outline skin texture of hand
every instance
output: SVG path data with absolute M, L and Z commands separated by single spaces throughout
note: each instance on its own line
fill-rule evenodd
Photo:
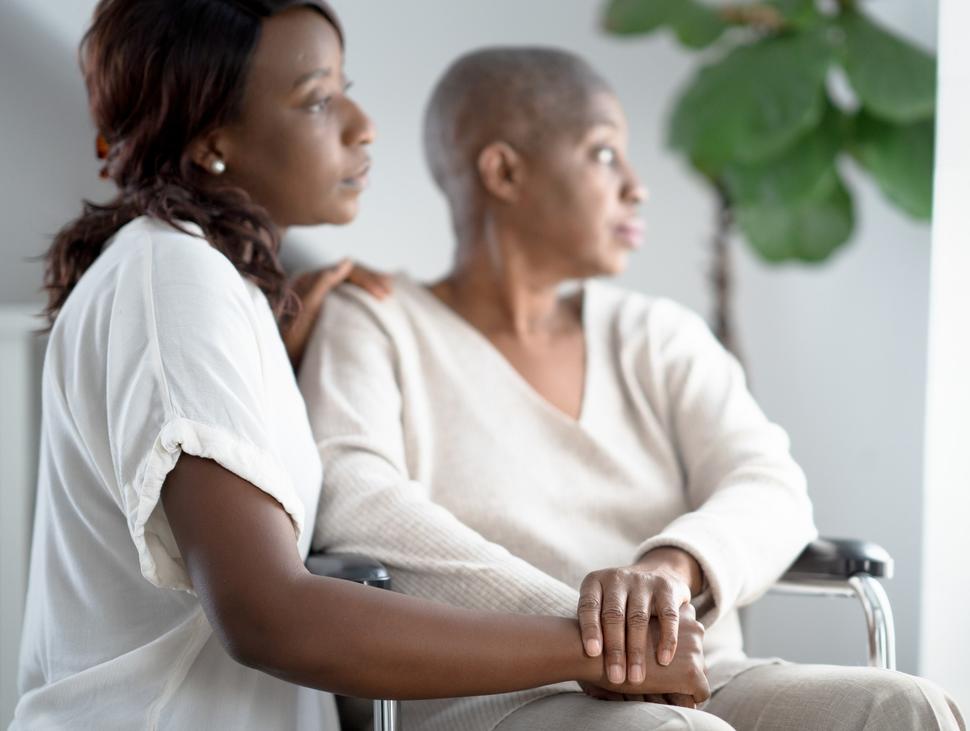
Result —
M 358 265 L 346 258 L 337 264 L 301 275 L 291 282 L 291 286 L 301 302 L 301 311 L 293 320 L 282 335 L 293 369 L 298 370 L 309 338 L 319 317 L 325 299 L 332 289 L 345 281 L 352 283 L 379 299 L 383 299 L 391 293 L 390 277 Z
M 633 683 L 628 676 L 622 687 L 613 684 L 608 676 L 598 683 L 579 683 L 586 694 L 602 700 L 643 701 L 664 703 L 692 708 L 706 700 L 710 694 L 705 672 L 703 646 L 704 628 L 696 619 L 693 606 L 688 603 L 679 609 L 679 622 L 680 628 L 678 649 L 670 664 L 662 665 L 656 662 L 653 653 L 647 653 L 643 682 Z M 650 623 L 647 634 L 648 646 L 656 646 L 659 641 L 660 629 L 657 623 Z
M 682 607 L 689 604 L 692 594 L 700 591 L 703 581 L 700 567 L 690 555 L 680 549 L 664 547 L 650 552 L 632 566 L 591 572 L 581 585 L 578 612 L 584 648 L 590 657 L 598 657 L 602 652 L 608 676 L 612 683 L 641 682 L 645 675 L 645 664 L 648 651 L 648 626 L 659 623 L 659 639 L 654 645 L 657 663 L 663 666 L 671 664 L 677 651 Z M 651 617 L 657 617 L 658 622 L 650 622 Z
M 212 461 L 182 454 L 161 490 L 164 509 L 194 589 L 217 638 L 235 660 L 287 681 L 355 697 L 406 699 L 451 697 L 506 692 L 573 680 L 630 695 L 647 691 L 692 693 L 698 700 L 708 697 L 707 681 L 696 659 L 694 642 L 682 632 L 681 649 L 673 666 L 659 669 L 651 684 L 611 686 L 606 678 L 602 660 L 585 656 L 576 619 L 472 611 L 308 573 L 299 554 L 291 520 L 274 498 Z

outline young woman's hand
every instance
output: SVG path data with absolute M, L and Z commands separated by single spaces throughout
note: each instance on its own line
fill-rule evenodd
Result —
M 389 276 L 379 273 L 356 264 L 351 259 L 344 259 L 338 264 L 301 275 L 292 281 L 291 286 L 301 301 L 302 307 L 300 312 L 289 325 L 283 334 L 286 350 L 295 371 L 299 368 L 307 343 L 319 316 L 325 298 L 333 288 L 345 281 L 355 284 L 379 299 L 383 299 L 391 293 L 391 280 Z
M 657 702 L 693 708 L 711 695 L 705 671 L 703 647 L 704 627 L 696 619 L 693 606 L 688 603 L 681 606 L 678 612 L 679 638 L 677 650 L 671 662 L 666 665 L 658 664 L 653 652 L 645 653 L 644 674 L 642 681 L 633 683 L 628 675 L 622 683 L 614 683 L 606 671 L 598 682 L 581 682 L 580 687 L 590 696 L 604 700 L 628 700 Z M 656 623 L 652 623 L 647 630 L 647 645 L 654 648 L 659 643 L 661 630 Z
M 602 652 L 608 677 L 613 684 L 638 683 L 644 679 L 649 644 L 648 625 L 659 624 L 659 636 L 650 659 L 662 666 L 668 665 L 674 660 L 683 630 L 680 621 L 683 608 L 689 604 L 693 592 L 699 592 L 702 582 L 701 568 L 690 555 L 680 549 L 664 547 L 649 552 L 635 565 L 592 572 L 584 579 L 580 591 L 578 614 L 584 648 L 589 656 L 598 657 Z M 658 621 L 651 623 L 651 617 L 656 617 Z

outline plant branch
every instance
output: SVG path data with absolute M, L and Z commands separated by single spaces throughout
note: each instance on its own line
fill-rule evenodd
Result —
M 730 238 L 734 223 L 734 214 L 729 196 L 723 184 L 715 180 L 718 204 L 714 234 L 712 240 L 712 260 L 708 276 L 714 291 L 714 333 L 723 346 L 743 364 L 743 359 L 735 332 L 733 310 L 733 269 L 730 245 Z
M 741 25 L 751 27 L 761 31 L 778 32 L 786 28 L 788 24 L 784 16 L 777 7 L 765 4 L 754 3 L 750 4 L 728 5 L 719 8 L 718 12 L 721 18 L 726 22 L 733 25 Z

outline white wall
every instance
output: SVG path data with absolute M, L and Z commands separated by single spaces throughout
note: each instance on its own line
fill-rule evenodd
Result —
M 970 516 L 970 455 L 965 442 L 970 429 L 970 287 L 970 220 L 966 208 L 970 195 L 970 143 L 966 137 L 970 124 L 970 50 L 964 35 L 970 24 L 970 7 L 965 0 L 943 0 L 940 23 L 940 115 L 938 125 L 938 158 L 931 280 L 930 336 L 925 475 L 923 581 L 920 666 L 927 676 L 945 685 L 965 710 L 970 709 L 970 672 L 965 661 L 970 651 L 970 629 L 962 609 L 970 604 L 970 583 L 966 582 L 967 521 Z
M 109 187 L 97 179 L 100 167 L 94 155 L 95 133 L 88 117 L 86 97 L 78 69 L 76 47 L 93 3 L 88 0 L 80 3 L 63 0 L 39 3 L 28 0 L 3 0 L 0 7 L 0 207 L 4 228 L 1 244 L 4 261 L 0 271 L 0 303 L 41 302 L 41 263 L 28 260 L 44 253 L 53 235 L 70 218 L 80 212 L 81 197 L 105 198 Z M 70 25 L 60 16 L 61 24 L 53 23 L 58 6 L 69 10 Z M 87 12 L 79 12 L 79 6 L 88 6 Z
M 900 669 L 916 671 L 920 589 L 922 451 L 929 267 L 929 229 L 894 212 L 866 180 L 849 169 L 858 204 L 860 230 L 849 248 L 822 267 L 767 267 L 745 253 L 740 254 L 738 317 L 754 388 L 766 411 L 790 430 L 796 454 L 807 470 L 822 533 L 876 539 L 897 557 L 897 577 L 886 586 L 896 607 Z M 674 297 L 704 312 L 708 306 L 705 281 L 707 242 L 715 214 L 707 191 L 664 146 L 665 122 L 675 90 L 686 81 L 698 60 L 665 37 L 625 42 L 603 36 L 596 28 L 601 3 L 577 0 L 381 1 L 334 0 L 349 33 L 348 74 L 357 83 L 354 93 L 375 119 L 379 132 L 372 181 L 359 221 L 349 228 L 293 232 L 292 258 L 331 258 L 347 253 L 387 269 L 407 268 L 427 278 L 443 271 L 451 249 L 444 207 L 425 174 L 419 146 L 420 111 L 438 74 L 459 52 L 488 43 L 541 43 L 564 46 L 587 56 L 614 84 L 631 120 L 633 161 L 653 193 L 647 208 L 649 244 L 622 279 L 629 287 Z M 11 0 L 0 4 L 0 94 L 0 205 L 5 221 L 5 266 L 0 269 L 0 302 L 31 299 L 40 277 L 38 264 L 20 264 L 18 258 L 43 252 L 47 236 L 77 211 L 80 196 L 106 196 L 93 155 L 93 130 L 88 120 L 74 50 L 94 0 Z M 805 660 L 864 663 L 865 647 L 858 607 L 836 601 L 768 598 L 750 613 L 750 650 Z M 866 7 L 926 46 L 935 46 L 936 0 L 871 0 Z

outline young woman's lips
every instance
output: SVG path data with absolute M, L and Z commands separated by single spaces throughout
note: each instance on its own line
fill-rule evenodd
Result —
M 645 225 L 643 221 L 639 219 L 633 219 L 617 225 L 614 230 L 615 235 L 631 249 L 638 249 L 642 247 L 644 238 Z
M 341 184 L 343 187 L 358 191 L 363 189 L 367 186 L 370 167 L 370 162 L 368 161 L 352 175 L 341 180 Z

